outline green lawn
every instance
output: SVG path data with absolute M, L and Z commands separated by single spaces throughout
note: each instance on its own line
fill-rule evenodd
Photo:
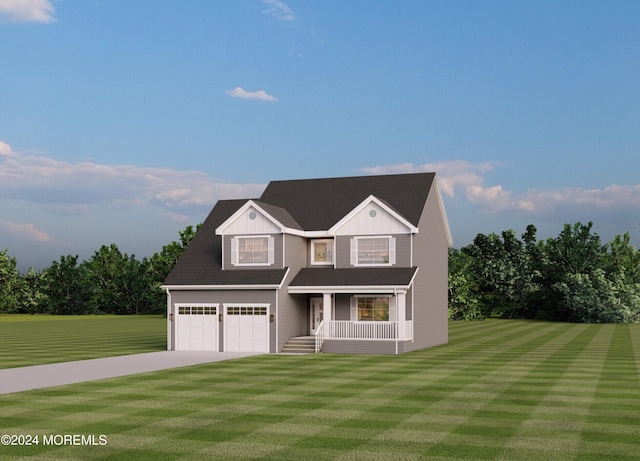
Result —
M 71 434 L 106 436 L 104 446 L 60 446 L 0 447 L 0 459 L 77 460 L 187 460 L 236 459 L 329 460 L 418 460 L 492 459 L 507 460 L 640 460 L 640 325 L 587 325 L 505 320 L 490 320 L 483 322 L 451 322 L 449 345 L 399 356 L 313 355 L 268 355 L 0 396 L 0 433 L 47 436 Z
M 166 318 L 159 316 L 65 316 L 0 314 L 0 369 L 42 364 L 166 350 Z

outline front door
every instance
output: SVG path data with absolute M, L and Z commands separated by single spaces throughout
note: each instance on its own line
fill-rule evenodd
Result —
M 311 297 L 310 300 L 310 334 L 314 335 L 323 319 L 323 298 L 319 297 Z

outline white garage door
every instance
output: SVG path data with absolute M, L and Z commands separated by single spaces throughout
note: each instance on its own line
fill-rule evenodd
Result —
M 191 350 L 218 351 L 218 334 L 217 305 L 182 305 L 176 306 L 178 311 L 177 320 L 177 350 Z
M 225 332 L 225 351 L 252 352 L 269 352 L 268 335 L 269 320 L 268 313 L 268 306 L 258 306 L 235 305 L 226 307 Z

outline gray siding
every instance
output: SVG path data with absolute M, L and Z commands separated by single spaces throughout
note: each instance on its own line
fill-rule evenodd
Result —
M 336 294 L 334 303 L 335 305 L 335 320 L 350 321 L 350 299 L 351 295 L 347 294 Z
M 307 266 L 308 254 L 308 241 L 306 238 L 287 234 L 282 236 L 285 246 L 285 267 L 296 268 L 296 272 L 301 268 Z
M 289 295 L 287 291 L 288 285 L 302 267 L 307 265 L 308 244 L 306 238 L 290 235 L 284 235 L 285 251 L 285 266 L 289 267 L 289 271 L 280 290 L 278 292 L 278 304 L 277 325 L 278 333 L 275 347 L 277 352 L 281 351 L 285 344 L 291 337 L 308 335 L 308 299 L 307 295 L 298 294 L 296 295 Z
M 401 234 L 392 236 L 396 238 L 396 264 L 392 265 L 395 267 L 411 267 L 411 234 Z M 353 236 L 336 236 L 336 243 L 335 255 L 336 261 L 336 268 L 347 268 L 351 267 L 350 254 L 350 242 Z
M 435 190 L 432 190 L 427 200 L 419 225 L 419 233 L 414 236 L 414 265 L 420 268 L 416 275 L 413 290 L 414 342 L 406 345 L 405 351 L 415 350 L 447 343 L 448 339 L 448 246 L 447 237 L 440 207 Z M 432 189 L 436 186 L 434 182 Z
M 249 268 L 252 269 L 276 269 L 285 267 L 283 263 L 283 234 L 270 234 L 274 239 L 274 264 L 261 266 L 235 266 L 231 264 L 231 239 L 236 236 L 226 235 L 223 236 L 223 258 L 224 263 L 223 266 L 224 270 L 241 270 Z
M 325 340 L 322 351 L 326 353 L 368 354 L 394 354 L 409 351 L 405 348 L 411 342 L 405 341 L 377 341 L 343 340 Z

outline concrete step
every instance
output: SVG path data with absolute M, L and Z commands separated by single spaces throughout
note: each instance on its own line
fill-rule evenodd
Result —
M 311 336 L 304 336 L 302 337 L 293 337 L 289 339 L 283 348 L 282 352 L 287 353 L 315 353 L 315 337 Z

